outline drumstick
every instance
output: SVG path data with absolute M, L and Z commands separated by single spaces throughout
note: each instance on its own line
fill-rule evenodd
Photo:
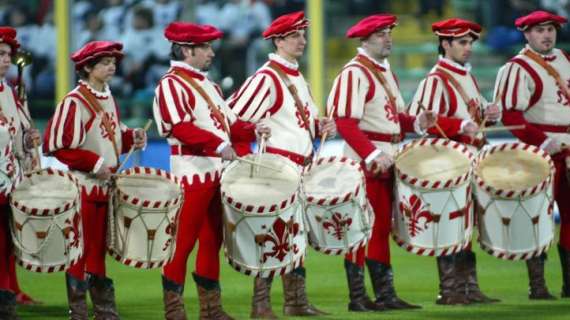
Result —
M 442 129 L 437 122 L 437 118 L 434 125 L 442 137 L 446 139 L 449 139 L 445 133 Z M 427 110 L 420 101 L 418 104 L 419 109 L 423 111 L 427 111 Z M 437 115 L 435 116 L 437 117 Z
M 318 159 L 321 151 L 325 142 L 327 138 L 328 132 L 325 132 L 321 137 L 320 145 L 315 154 L 314 159 Z M 332 120 L 333 119 L 334 109 L 334 105 L 333 108 L 329 114 L 328 119 L 328 120 Z
M 258 147 L 258 151 L 255 157 L 255 163 L 257 164 L 257 168 L 259 168 L 259 165 L 261 161 L 261 154 L 265 152 L 266 136 L 266 134 L 262 134 L 260 138 L 260 142 Z M 250 171 L 250 178 L 253 178 L 254 170 L 254 164 L 253 166 L 252 164 Z M 255 170 L 257 173 L 258 171 L 259 170 Z
M 119 165 L 116 171 L 116 172 L 120 172 L 120 171 L 124 165 L 125 165 L 135 149 L 134 143 L 130 149 L 128 153 L 124 159 Z M 152 119 L 149 119 L 143 128 L 144 132 L 146 133 L 150 127 L 153 121 Z
M 245 158 L 241 157 L 237 157 L 236 160 L 250 164 L 254 166 L 256 166 L 264 168 L 278 172 L 280 172 L 283 170 L 264 164 L 258 163 L 252 160 Z
M 478 130 L 478 132 L 489 132 L 502 131 L 517 130 L 524 129 L 525 127 L 525 125 L 513 125 L 509 126 L 503 126 L 487 127 L 483 127 Z

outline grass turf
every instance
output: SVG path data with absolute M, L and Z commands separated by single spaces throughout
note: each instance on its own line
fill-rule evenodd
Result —
M 477 249 L 478 273 L 481 287 L 486 294 L 502 299 L 501 303 L 491 305 L 439 306 L 434 303 L 438 286 L 435 258 L 414 256 L 393 244 L 392 257 L 397 292 L 403 299 L 423 305 L 422 310 L 380 312 L 376 313 L 352 313 L 347 311 L 348 294 L 342 258 L 329 256 L 310 250 L 306 261 L 308 293 L 311 303 L 332 314 L 321 319 L 485 319 L 570 319 L 570 299 L 560 299 L 553 301 L 530 301 L 527 297 L 527 276 L 524 262 L 501 261 Z M 159 270 L 139 270 L 122 265 L 109 258 L 107 263 L 108 273 L 114 279 L 118 308 L 122 319 L 163 319 L 162 290 Z M 39 306 L 20 306 L 17 311 L 22 319 L 66 319 L 67 307 L 64 274 L 37 274 L 18 269 L 20 284 L 24 290 L 44 303 Z M 248 319 L 251 305 L 252 279 L 235 271 L 222 258 L 222 289 L 223 305 L 226 311 L 237 319 Z M 561 270 L 556 247 L 550 249 L 546 270 L 547 282 L 552 293 L 559 297 L 561 286 Z M 190 274 L 194 262 L 189 262 L 185 293 L 185 303 L 189 319 L 197 319 L 197 307 L 196 290 Z M 282 288 L 280 279 L 275 279 L 273 287 L 272 301 L 274 310 L 278 316 L 282 314 Z M 367 275 L 367 291 L 372 295 L 370 283 Z

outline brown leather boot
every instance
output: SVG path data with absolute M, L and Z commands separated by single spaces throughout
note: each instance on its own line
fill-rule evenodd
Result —
M 312 316 L 327 315 L 328 313 L 321 311 L 309 303 L 306 295 L 305 274 L 305 270 L 303 267 L 299 267 L 288 274 L 282 276 L 284 300 L 285 299 L 283 308 L 285 316 Z
M 476 268 L 476 257 L 473 251 L 462 251 L 456 255 L 455 265 L 457 276 L 457 283 L 456 290 L 460 295 L 464 294 L 471 303 L 493 303 L 498 302 L 501 300 L 486 296 L 480 289 L 478 282 Z
M 69 309 L 69 320 L 88 320 L 88 310 L 86 297 L 88 286 L 87 281 L 77 279 L 70 274 L 66 273 L 66 280 L 67 294 Z
M 561 295 L 562 298 L 570 298 L 570 251 L 564 249 L 559 243 L 558 248 L 561 263 L 563 280 L 563 285 Z
M 344 259 L 344 265 L 348 283 L 350 301 L 348 305 L 348 310 L 356 312 L 379 311 L 387 310 L 382 304 L 378 304 L 370 299 L 366 292 L 364 273 L 364 267 L 361 267 L 350 261 Z
M 196 283 L 197 287 L 199 302 L 200 306 L 199 319 L 204 320 L 234 320 L 223 309 L 221 303 L 221 290 L 218 281 L 205 278 L 193 273 L 193 277 Z
M 538 300 L 553 300 L 557 298 L 550 294 L 546 285 L 544 274 L 544 269 L 546 257 L 545 252 L 539 257 L 532 258 L 526 261 L 529 279 L 529 299 Z
M 376 299 L 374 303 L 383 305 L 387 309 L 418 309 L 422 306 L 412 304 L 405 301 L 398 297 L 395 290 L 393 282 L 393 272 L 391 266 L 372 260 L 366 258 L 366 263 L 370 274 Z
M 117 310 L 115 300 L 115 292 L 113 282 L 111 279 L 104 277 L 100 277 L 90 273 L 88 279 L 89 292 L 93 304 L 94 318 L 96 320 L 116 320 L 120 319 Z
M 165 320 L 187 320 L 186 314 L 184 306 L 183 295 L 184 286 L 176 283 L 168 279 L 163 275 L 162 278 L 163 295 L 163 299 L 165 310 Z
M 0 319 L 5 320 L 20 320 L 16 313 L 16 302 L 15 295 L 13 292 L 6 290 L 0 290 Z
M 253 293 L 252 302 L 252 308 L 250 318 L 255 319 L 278 319 L 276 315 L 272 311 L 270 295 L 271 295 L 271 287 L 273 278 L 255 278 L 254 281 Z
M 455 255 L 449 255 L 447 256 L 443 256 L 437 257 L 437 262 L 439 278 L 439 285 L 440 291 L 436 303 L 442 305 L 465 305 L 470 303 L 464 292 L 457 292 L 457 277 L 455 269 Z

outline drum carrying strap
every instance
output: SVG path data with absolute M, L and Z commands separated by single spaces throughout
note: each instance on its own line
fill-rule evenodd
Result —
M 480 126 L 482 122 L 481 114 L 479 105 L 475 99 L 470 99 L 466 92 L 460 83 L 448 72 L 443 69 L 438 67 L 434 73 L 440 76 L 444 79 L 448 81 L 451 85 L 453 87 L 457 90 L 462 99 L 467 106 L 468 112 L 473 120 L 475 122 Z
M 376 67 L 372 63 L 372 62 L 365 58 L 361 56 L 357 56 L 356 60 L 370 71 L 379 82 L 387 95 L 391 105 L 396 109 L 396 98 L 389 86 L 386 79 L 381 72 L 378 71 Z
M 218 106 L 213 102 L 208 94 L 204 90 L 193 78 L 182 72 L 178 71 L 174 71 L 175 74 L 183 79 L 192 86 L 206 102 L 215 119 L 220 123 L 221 123 L 224 131 L 229 134 L 230 130 L 227 122 L 224 116 Z
M 553 66 L 549 64 L 538 54 L 531 50 L 526 49 L 523 54 L 539 65 L 546 70 L 549 75 L 554 79 L 557 85 L 568 101 L 570 101 L 570 91 L 567 85 L 565 84 L 557 70 Z
M 95 96 L 84 86 L 80 84 L 79 91 L 81 94 L 88 102 L 91 106 L 96 112 L 96 113 L 101 114 L 103 126 L 113 146 L 114 151 L 116 156 L 117 162 L 119 161 L 120 151 L 117 144 L 115 137 L 115 129 L 113 128 L 112 119 L 110 119 L 104 111 L 102 107 Z

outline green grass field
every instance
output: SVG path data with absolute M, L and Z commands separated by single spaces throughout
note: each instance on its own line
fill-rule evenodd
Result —
M 396 287 L 400 296 L 414 303 L 422 304 L 423 309 L 411 311 L 394 311 L 375 313 L 347 313 L 348 294 L 342 258 L 326 256 L 310 249 L 307 259 L 308 294 L 311 302 L 332 314 L 321 319 L 478 319 L 482 320 L 501 319 L 570 319 L 570 299 L 542 302 L 529 301 L 527 297 L 527 276 L 524 262 L 501 261 L 477 249 L 478 269 L 481 287 L 488 295 L 502 299 L 501 303 L 489 305 L 451 306 L 438 306 L 434 303 L 437 292 L 437 279 L 435 259 L 410 254 L 396 246 L 392 246 L 392 253 Z M 159 270 L 145 271 L 127 267 L 108 258 L 109 275 L 115 280 L 118 307 L 122 319 L 163 319 L 162 294 Z M 41 306 L 19 307 L 18 311 L 21 319 L 66 319 L 66 294 L 63 273 L 49 275 L 32 273 L 19 269 L 19 279 L 24 290 L 45 303 Z M 224 260 L 222 268 L 222 288 L 223 304 L 226 310 L 237 319 L 249 319 L 252 288 L 252 279 L 233 270 Z M 561 286 L 561 273 L 557 250 L 554 246 L 550 251 L 546 272 L 548 285 L 552 293 L 559 297 Z M 189 319 L 197 319 L 197 303 L 195 286 L 190 275 L 193 265 L 189 263 L 189 272 L 186 283 L 185 302 Z M 274 310 L 278 315 L 282 314 L 282 288 L 280 280 L 275 280 L 272 298 Z M 373 294 L 368 281 L 368 292 Z

